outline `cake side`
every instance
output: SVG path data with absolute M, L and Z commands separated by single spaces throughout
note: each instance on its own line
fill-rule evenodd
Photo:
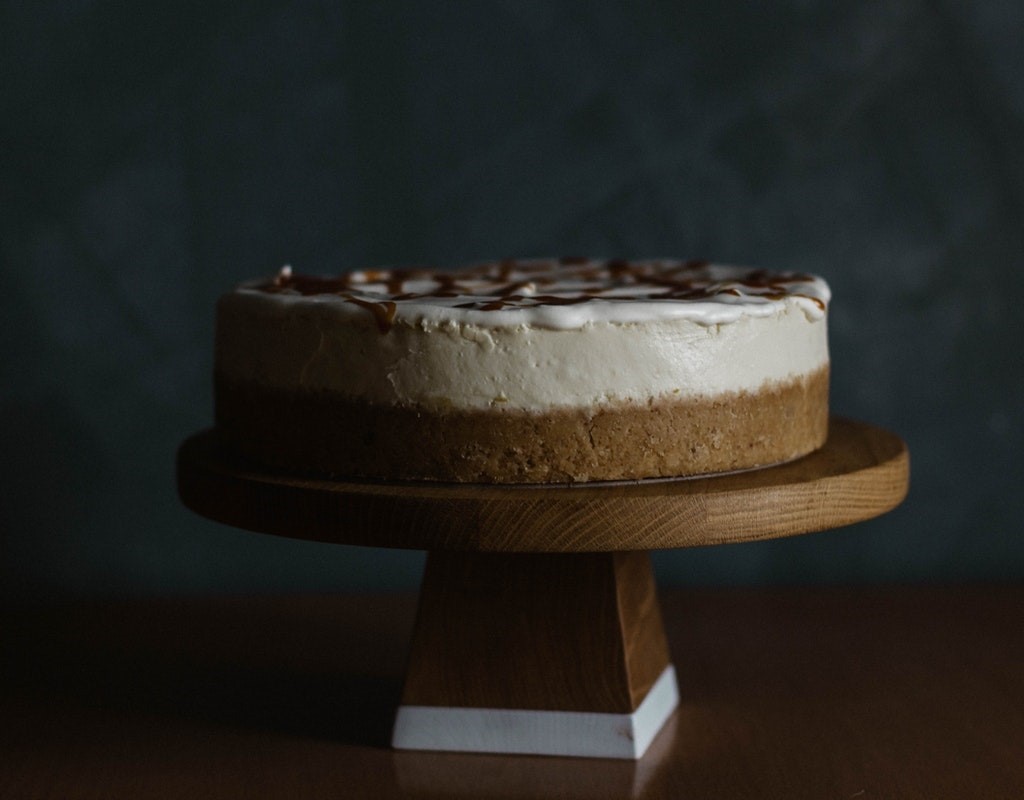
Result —
M 765 466 L 795 459 L 824 445 L 828 424 L 828 366 L 789 381 L 764 384 L 758 391 L 731 392 L 714 397 L 614 403 L 597 408 L 555 408 L 542 413 L 510 409 L 445 409 L 369 404 L 318 391 L 291 391 L 217 379 L 216 422 L 226 440 L 241 453 L 260 462 L 292 470 L 342 477 L 498 483 L 535 483 L 633 479 L 695 475 Z
M 280 305 L 261 295 L 231 294 L 219 301 L 215 357 L 217 378 L 230 382 L 291 391 L 320 392 L 365 403 L 416 406 L 422 408 L 510 409 L 539 412 L 557 408 L 592 407 L 618 402 L 711 397 L 731 392 L 757 391 L 768 381 L 783 383 L 828 365 L 826 318 L 810 318 L 797 304 L 783 302 L 768 315 L 742 316 L 729 324 L 706 324 L 683 318 L 621 323 L 588 322 L 575 329 L 547 329 L 528 325 L 491 327 L 457 320 L 396 322 L 385 335 L 365 316 L 347 317 L 328 304 Z
M 336 278 L 312 278 L 283 271 L 277 278 L 243 285 L 218 302 L 215 376 L 216 422 L 225 439 L 241 452 L 268 465 L 338 476 L 451 481 L 546 482 L 629 479 L 691 475 L 776 464 L 810 452 L 824 442 L 828 416 L 827 285 L 812 276 L 708 265 L 702 262 L 597 262 L 573 261 L 498 262 L 452 273 L 411 270 L 354 273 Z

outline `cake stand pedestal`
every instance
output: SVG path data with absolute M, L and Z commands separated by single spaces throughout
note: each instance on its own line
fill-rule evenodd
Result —
M 270 471 L 242 460 L 223 447 L 212 429 L 185 440 L 178 453 L 178 487 L 183 504 L 207 518 L 253 531 L 320 541 L 429 550 L 403 695 L 391 741 L 395 748 L 631 758 L 639 758 L 677 705 L 678 692 L 660 615 L 648 550 L 758 540 L 819 531 L 865 520 L 894 508 L 906 496 L 910 460 L 904 443 L 894 434 L 862 423 L 833 418 L 826 446 L 801 460 L 771 468 L 703 478 L 552 486 L 481 485 L 319 480 Z

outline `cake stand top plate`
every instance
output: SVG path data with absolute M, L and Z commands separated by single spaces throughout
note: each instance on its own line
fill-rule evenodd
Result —
M 222 446 L 214 429 L 187 438 L 178 451 L 177 469 L 179 494 L 186 507 L 210 519 L 253 531 L 310 540 L 379 547 L 490 552 L 586 552 L 663 549 L 775 538 L 834 528 L 875 517 L 896 507 L 907 494 L 910 455 L 897 435 L 864 423 L 833 417 L 826 446 L 810 455 L 784 465 L 738 473 L 699 478 L 565 485 L 488 485 L 315 479 L 268 470 L 239 458 Z

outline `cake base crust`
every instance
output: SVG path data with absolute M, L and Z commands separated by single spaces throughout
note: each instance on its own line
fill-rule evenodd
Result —
M 224 441 L 242 455 L 272 467 L 333 477 L 491 483 L 558 483 L 689 476 L 746 469 L 785 462 L 807 454 L 825 444 L 828 424 L 828 367 L 788 383 L 770 383 L 758 390 L 684 401 L 658 400 L 644 404 L 626 403 L 589 409 L 559 409 L 542 413 L 507 410 L 442 410 L 362 404 L 324 392 L 283 391 L 216 378 L 216 422 Z

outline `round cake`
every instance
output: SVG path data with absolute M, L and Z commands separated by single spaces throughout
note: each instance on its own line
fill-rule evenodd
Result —
M 276 276 L 243 284 L 218 301 L 215 358 L 215 418 L 221 437 L 241 454 L 271 466 L 338 477 L 501 483 L 556 483 L 688 476 L 753 468 L 793 460 L 823 445 L 828 424 L 827 284 L 816 276 L 676 260 L 623 261 L 564 258 L 491 262 L 459 270 L 397 269 L 355 271 L 332 277 L 298 275 L 286 266 Z

